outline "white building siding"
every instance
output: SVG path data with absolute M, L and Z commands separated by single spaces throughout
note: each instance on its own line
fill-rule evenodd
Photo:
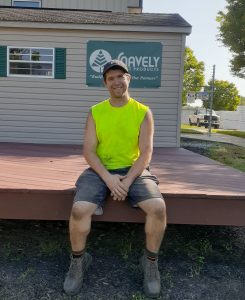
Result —
M 0 5 L 3 6 L 12 6 L 12 0 L 0 0 Z M 37 0 L 33 0 L 31 1 L 40 2 Z
M 120 0 L 118 1 L 112 0 L 68 0 L 70 1 L 65 0 L 43 0 L 42 3 L 42 7 L 45 8 L 52 8 L 73 9 L 78 9 L 99 10 L 104 10 L 116 12 L 127 12 L 128 8 L 128 0 Z
M 11 6 L 12 0 L 0 0 L 0 5 L 3 6 Z
M 141 6 L 140 5 L 140 0 L 128 0 L 128 6 L 137 7 Z
M 132 6 L 133 7 L 139 7 L 139 0 L 116 0 L 118 1 L 112 0 L 58 0 L 42 0 L 42 8 L 48 8 L 69 9 L 75 9 L 96 10 L 101 10 L 117 12 L 128 12 L 128 7 Z M 10 0 L 0 0 L 0 5 L 6 6 L 10 6 L 12 5 L 12 1 Z
M 82 144 L 83 134 L 87 113 L 92 105 L 108 97 L 107 91 L 103 88 L 86 87 L 86 44 L 88 40 L 118 40 L 118 32 L 102 32 L 74 30 L 64 30 L 0 29 L 0 35 L 1 45 L 15 46 L 56 47 L 65 47 L 67 51 L 67 80 L 32 78 L 8 77 L 0 77 L 0 142 L 56 143 L 61 144 Z M 156 127 L 154 145 L 164 147 L 178 147 L 178 110 L 180 98 L 179 85 L 181 74 L 180 70 L 181 66 L 182 34 L 140 33 L 120 32 L 120 41 L 161 41 L 163 45 L 163 57 L 161 89 L 131 89 L 131 95 L 142 102 L 150 106 L 154 114 Z

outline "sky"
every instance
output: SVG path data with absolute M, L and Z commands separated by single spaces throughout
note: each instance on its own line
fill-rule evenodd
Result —
M 227 4 L 226 0 L 207 0 L 203 1 L 199 0 L 143 0 L 143 12 L 160 13 L 179 13 L 186 21 L 192 25 L 192 32 L 186 39 L 186 46 L 190 47 L 194 52 L 194 54 L 199 61 L 203 61 L 205 65 L 205 76 L 206 84 L 212 77 L 212 73 L 213 65 L 215 65 L 215 79 L 220 80 L 226 80 L 235 84 L 241 96 L 245 96 L 245 79 L 238 78 L 232 75 L 229 68 L 230 63 L 229 62 L 232 56 L 227 47 L 224 46 L 221 42 L 216 39 L 219 32 L 218 27 L 219 23 L 215 21 L 218 11 L 224 11 Z

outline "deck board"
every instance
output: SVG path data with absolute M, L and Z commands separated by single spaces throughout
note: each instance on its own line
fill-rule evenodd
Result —
M 74 184 L 77 178 L 87 165 L 83 156 L 81 146 L 67 145 L 40 145 L 34 144 L 0 143 L 0 218 L 47 219 L 68 219 L 75 188 Z M 245 225 L 245 173 L 236 170 L 197 154 L 181 148 L 155 148 L 151 165 L 151 172 L 157 176 L 160 182 L 159 187 L 166 201 L 169 223 L 192 224 Z M 144 221 L 144 214 L 138 209 L 131 209 L 127 205 L 115 202 L 110 199 L 106 205 L 104 216 L 93 218 L 96 220 L 140 222 Z

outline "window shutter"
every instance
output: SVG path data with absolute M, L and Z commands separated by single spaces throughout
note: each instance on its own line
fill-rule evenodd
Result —
M 64 48 L 55 48 L 55 79 L 66 79 L 66 49 Z
M 7 77 L 7 46 L 0 46 L 0 77 Z

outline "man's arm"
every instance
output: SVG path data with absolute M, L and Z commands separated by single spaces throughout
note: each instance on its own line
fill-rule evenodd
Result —
M 122 180 L 127 189 L 128 189 L 133 182 L 143 171 L 149 164 L 151 159 L 153 148 L 153 143 L 154 125 L 153 116 L 150 110 L 148 110 L 143 121 L 141 125 L 139 139 L 139 145 L 140 155 L 139 157 L 132 166 L 127 174 L 126 178 Z
M 97 172 L 104 181 L 105 181 L 108 176 L 109 173 L 103 165 L 97 155 L 96 150 L 98 142 L 95 125 L 91 112 L 89 112 L 86 124 L 83 148 L 83 153 L 86 160 L 93 170 Z
M 84 141 L 83 152 L 85 158 L 87 162 L 91 167 L 102 179 L 106 184 L 111 191 L 114 198 L 120 200 L 124 199 L 127 195 L 127 191 L 124 185 L 121 180 L 124 176 L 116 175 L 111 175 L 104 166 L 97 155 L 96 151 L 98 143 L 95 124 L 91 112 L 89 112 L 86 124 Z

